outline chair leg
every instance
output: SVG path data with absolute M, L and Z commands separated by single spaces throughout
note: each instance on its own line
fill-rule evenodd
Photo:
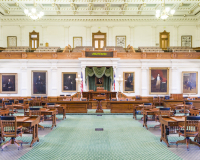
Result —
M 12 140 L 7 141 L 1 148 L 3 152 L 3 149 L 7 146 L 11 144 Z

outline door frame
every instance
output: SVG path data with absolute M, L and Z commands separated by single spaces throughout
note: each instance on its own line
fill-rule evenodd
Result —
M 107 36 L 106 38 L 106 33 L 102 33 L 99 29 L 99 31 L 95 33 L 92 33 L 92 46 L 95 47 L 95 40 L 104 40 L 104 46 L 106 46 L 106 40 Z M 97 35 L 104 35 L 104 38 L 102 39 L 103 38 L 95 39 L 94 36 Z M 100 48 L 97 49 L 100 50 Z M 97 44 L 99 45 L 101 44 Z M 99 46 L 99 47 L 100 47 L 101 46 Z

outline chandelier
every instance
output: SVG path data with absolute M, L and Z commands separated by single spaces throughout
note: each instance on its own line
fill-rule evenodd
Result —
M 169 7 L 165 8 L 165 2 L 164 0 L 163 8 L 160 10 L 156 10 L 156 17 L 157 19 L 161 19 L 166 20 L 169 16 L 173 16 L 175 12 L 175 10 L 171 10 Z
M 32 8 L 30 12 L 28 9 L 23 10 L 25 11 L 24 12 L 26 15 L 27 16 L 34 20 L 40 19 L 44 14 L 45 13 L 41 12 L 37 13 L 35 8 Z

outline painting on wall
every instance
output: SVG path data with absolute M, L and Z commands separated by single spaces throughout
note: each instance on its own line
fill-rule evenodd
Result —
M 82 46 L 82 37 L 73 37 L 73 48 L 75 48 L 77 46 Z
M 192 36 L 190 35 L 184 35 L 182 36 L 181 37 L 181 46 L 184 47 L 190 47 L 191 49 L 192 45 Z
M 183 71 L 182 74 L 182 90 L 184 94 L 197 94 L 198 92 L 198 72 L 188 71 Z
M 116 36 L 116 46 L 123 46 L 121 47 L 126 48 L 126 36 Z
M 62 92 L 76 92 L 77 90 L 76 77 L 77 79 L 77 72 L 62 72 Z
M 17 45 L 17 37 L 15 36 L 7 36 L 7 47 L 16 47 Z
M 32 71 L 32 95 L 47 95 L 47 71 Z
M 18 88 L 18 77 L 17 73 L 4 73 L 0 74 L 0 79 L 1 87 L 0 91 L 1 89 L 1 93 L 10 94 L 17 94 Z
M 103 77 L 99 78 L 95 77 L 95 82 L 96 86 L 101 87 L 103 86 L 104 82 L 104 81 Z
M 133 72 L 123 72 L 123 80 L 124 78 L 123 85 L 123 92 L 125 93 L 129 92 L 127 93 L 134 93 L 135 92 L 135 88 L 134 84 L 136 83 L 134 83 L 135 73 Z
M 169 92 L 169 69 L 167 68 L 150 68 L 149 72 L 150 74 L 150 94 L 168 94 Z

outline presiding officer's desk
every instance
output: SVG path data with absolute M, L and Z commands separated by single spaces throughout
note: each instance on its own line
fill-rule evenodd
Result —
M 109 100 L 113 98 L 117 98 L 116 97 L 117 92 L 103 91 L 90 91 L 88 92 L 82 92 L 83 97 L 89 99 L 87 100 L 91 100 L 96 99 L 93 97 L 96 97 L 98 95 L 103 94 L 101 93 L 105 94 L 107 100 L 108 98 Z
M 137 105 L 145 103 L 149 103 L 149 101 L 147 100 L 138 100 L 134 101 L 112 101 L 108 102 L 110 103 L 111 111 L 111 113 L 133 113 L 133 109 L 134 105 Z

